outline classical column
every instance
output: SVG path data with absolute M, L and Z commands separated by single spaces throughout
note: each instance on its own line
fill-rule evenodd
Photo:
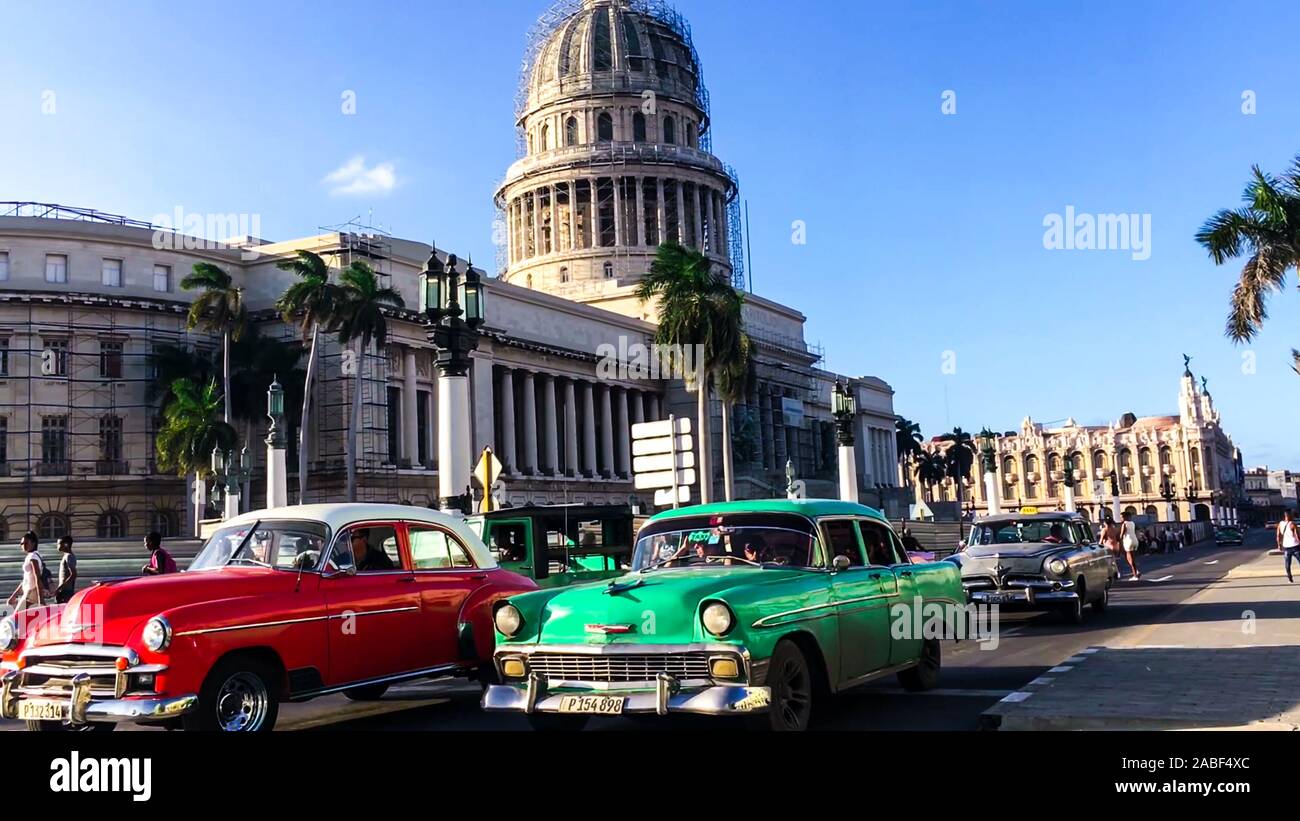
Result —
M 684 183 L 679 180 L 675 182 L 675 199 L 677 207 L 678 237 L 679 243 L 687 246 L 686 220 L 685 207 Z
M 572 379 L 566 379 L 564 387 L 565 475 L 570 476 L 575 476 L 579 474 L 575 384 Z
M 594 388 L 593 383 L 583 381 L 584 406 L 583 425 L 584 447 L 584 474 L 593 478 L 597 475 L 596 442 L 596 430 Z
M 560 227 L 558 197 L 558 186 L 549 186 L 551 209 L 551 249 L 552 253 L 557 253 L 561 250 L 560 245 Z
M 645 227 L 645 207 L 643 177 L 635 177 L 634 181 L 636 188 L 636 208 L 637 228 L 634 235 L 636 238 L 636 244 L 643 247 L 648 244 Z
M 613 419 L 611 399 L 611 387 L 603 386 L 601 392 L 601 423 L 602 427 L 601 446 L 601 452 L 604 469 L 604 474 L 608 477 L 613 477 L 615 473 Z
M 622 183 L 622 177 L 612 177 L 614 212 L 615 247 L 624 247 L 626 232 L 624 222 L 624 217 Z
M 568 184 L 569 194 L 569 246 L 571 250 L 577 248 L 576 230 L 577 222 L 577 195 L 576 182 L 571 180 Z
M 728 229 L 725 198 L 723 192 L 715 192 L 714 195 L 718 217 L 717 226 L 718 226 L 717 235 L 719 239 L 718 248 L 718 254 L 727 256 L 728 246 L 728 238 L 727 233 Z
M 517 458 L 515 432 L 515 404 L 512 369 L 503 368 L 500 388 L 501 392 L 500 403 L 502 440 L 500 451 L 497 455 L 503 463 L 507 473 L 516 473 L 516 462 Z
M 639 424 L 645 421 L 644 406 L 646 397 L 644 391 L 631 391 L 631 411 L 632 415 L 631 424 Z
M 407 347 L 404 353 L 404 382 L 402 392 L 402 457 L 408 460 L 412 467 L 418 466 L 419 440 L 416 370 L 416 354 L 413 348 Z
M 522 401 L 521 399 L 523 415 L 523 443 L 522 466 L 525 473 L 529 475 L 535 475 L 537 471 L 538 448 L 535 380 L 533 371 L 523 371 Z
M 598 178 L 592 178 L 590 182 L 590 219 L 589 217 L 591 242 L 589 248 L 601 247 L 600 224 L 600 218 L 598 196 Z
M 662 397 L 657 394 L 651 394 L 649 398 L 651 411 L 649 421 L 658 421 L 664 418 L 662 407 Z
M 694 216 L 694 247 L 702 252 L 707 251 L 704 240 L 703 233 L 703 222 L 701 189 L 698 183 L 693 186 Z
M 544 252 L 542 240 L 541 200 L 540 193 L 540 189 L 535 189 L 531 192 L 532 208 L 532 229 L 534 245 L 534 256 L 542 256 Z
M 662 177 L 655 177 L 656 191 L 656 215 L 657 219 L 656 230 L 658 243 L 661 244 L 667 241 L 666 214 L 666 209 L 664 189 L 664 182 Z
M 559 475 L 559 465 L 557 435 L 557 423 L 555 377 L 549 374 L 543 374 L 543 414 L 542 437 L 543 449 L 545 460 L 543 467 L 548 475 Z
M 628 399 L 628 393 L 626 389 L 619 389 L 617 407 L 617 470 L 620 475 L 627 477 L 631 475 L 630 454 L 630 429 Z

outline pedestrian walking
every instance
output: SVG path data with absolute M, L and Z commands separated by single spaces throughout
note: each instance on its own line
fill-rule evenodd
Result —
M 1100 542 L 1112 555 L 1115 558 L 1118 569 L 1118 558 L 1121 551 L 1120 535 L 1120 531 L 1108 513 L 1103 520 L 1100 536 Z
M 1157 531 L 1157 537 L 1158 549 L 1161 554 L 1168 553 L 1168 528 L 1164 528 Z
M 1136 552 L 1139 546 L 1139 539 L 1135 524 L 1130 513 L 1123 512 L 1120 539 L 1124 554 L 1132 572 L 1128 580 L 1133 581 L 1140 580 L 1141 575 L 1136 562 Z
M 1284 552 L 1286 574 L 1289 582 L 1294 583 L 1292 574 L 1291 565 L 1293 559 L 1300 560 L 1300 529 L 1293 517 L 1292 511 L 1286 510 L 1283 514 L 1283 519 L 1279 522 L 1276 535 L 1278 547 Z
M 65 535 L 58 540 L 58 550 L 62 554 L 59 565 L 58 583 L 54 595 L 56 603 L 63 604 L 68 602 L 74 593 L 77 580 L 77 558 L 73 550 L 73 538 L 69 535 Z
M 161 534 L 154 530 L 145 537 L 144 544 L 151 554 L 150 562 L 142 568 L 142 573 L 146 575 L 156 575 L 179 572 L 177 566 L 170 554 L 161 546 Z
M 16 612 L 43 605 L 51 601 L 49 576 L 42 558 L 38 552 L 38 539 L 35 532 L 29 531 L 22 536 L 21 547 L 25 554 L 21 569 L 21 580 L 18 586 L 8 599 L 8 605 Z

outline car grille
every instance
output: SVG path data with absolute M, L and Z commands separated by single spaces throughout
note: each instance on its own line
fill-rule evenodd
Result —
M 1042 585 L 1048 581 L 1043 575 L 1013 574 L 1003 578 L 1001 588 L 1010 588 L 1023 587 L 1029 585 Z M 962 580 L 964 586 L 967 590 L 999 587 L 993 576 L 965 576 Z
M 78 673 L 91 676 L 91 697 L 113 698 L 121 695 L 118 691 L 118 672 L 116 668 L 116 658 L 98 654 L 79 654 L 74 651 L 61 655 L 31 659 L 29 667 L 21 671 L 16 689 L 23 695 L 37 697 L 69 697 L 72 691 L 72 680 Z M 128 653 L 124 647 L 121 655 Z
M 653 681 L 659 673 L 666 673 L 678 680 L 709 679 L 709 654 L 621 654 L 599 655 L 549 653 L 536 653 L 529 656 L 529 669 L 551 680 L 615 683 Z

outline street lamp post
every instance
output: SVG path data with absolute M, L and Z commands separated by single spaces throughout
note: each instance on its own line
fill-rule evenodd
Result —
M 1185 493 L 1185 497 L 1189 505 L 1189 522 L 1196 522 L 1196 510 L 1197 492 L 1194 487 L 1193 483 L 1189 481 L 1186 486 Z
M 211 469 L 214 475 L 214 501 L 224 508 L 223 519 L 232 519 L 240 514 L 240 489 L 243 483 L 249 480 L 252 470 L 252 458 L 246 446 L 242 449 L 237 462 L 232 451 L 223 451 L 216 446 L 211 453 Z
M 439 376 L 438 428 L 439 456 L 439 501 L 443 511 L 469 514 L 471 510 L 470 474 L 472 468 L 468 374 L 472 362 L 470 353 L 478 348 L 478 330 L 484 322 L 484 297 L 481 280 L 471 264 L 467 264 L 463 279 L 457 270 L 458 260 L 454 254 L 450 255 L 445 266 L 438 258 L 436 248 L 432 248 L 423 273 L 426 322 L 426 338 L 438 349 L 435 361 Z
M 840 500 L 859 502 L 853 425 L 856 415 L 856 403 L 854 397 L 837 379 L 832 389 L 832 410 L 836 428 L 838 451 Z
M 1166 504 L 1166 521 L 1172 522 L 1175 518 L 1175 504 L 1177 495 L 1172 483 L 1172 468 L 1167 465 L 1163 468 L 1164 478 L 1161 485 L 1160 495 Z
M 284 391 L 276 376 L 267 392 L 267 414 L 271 422 L 265 442 L 267 447 L 267 509 L 286 506 L 288 502 L 286 452 L 287 443 L 284 422 Z
M 1000 487 L 997 475 L 997 460 L 995 440 L 995 434 L 986 427 L 980 434 L 981 450 L 981 463 L 989 516 L 1002 513 L 1000 493 Z

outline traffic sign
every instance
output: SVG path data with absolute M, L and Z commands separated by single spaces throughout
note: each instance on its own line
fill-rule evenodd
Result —
M 654 504 L 657 506 L 672 506 L 676 507 L 679 504 L 688 504 L 690 501 L 690 487 L 680 486 L 676 490 L 676 496 L 671 488 L 656 490 L 654 494 Z
M 689 417 L 670 417 L 669 419 L 657 421 L 637 423 L 631 426 L 631 435 L 634 440 L 668 437 L 673 433 L 686 434 L 692 431 Z
M 485 447 L 478 462 L 475 467 L 473 473 L 484 489 L 483 499 L 480 512 L 488 512 L 493 509 L 494 496 L 493 492 L 503 471 L 503 466 L 493 453 L 490 447 Z
M 657 455 L 636 456 L 633 460 L 633 473 L 646 473 L 660 471 L 670 471 L 674 469 L 695 468 L 695 454 L 689 450 L 685 452 L 655 454 Z
M 633 456 L 637 456 L 670 453 L 674 451 L 681 452 L 689 452 L 693 450 L 694 444 L 692 434 L 678 435 L 675 440 L 671 437 L 667 436 L 632 441 Z
M 693 468 L 679 471 L 670 470 L 647 473 L 634 473 L 634 487 L 639 490 L 663 488 L 671 488 L 678 485 L 693 485 L 696 480 L 696 473 Z
M 634 424 L 631 429 L 634 487 L 639 490 L 655 490 L 655 504 L 677 506 L 690 501 L 690 486 L 696 482 L 694 446 L 690 418 L 680 418 L 670 415 L 668 419 Z

